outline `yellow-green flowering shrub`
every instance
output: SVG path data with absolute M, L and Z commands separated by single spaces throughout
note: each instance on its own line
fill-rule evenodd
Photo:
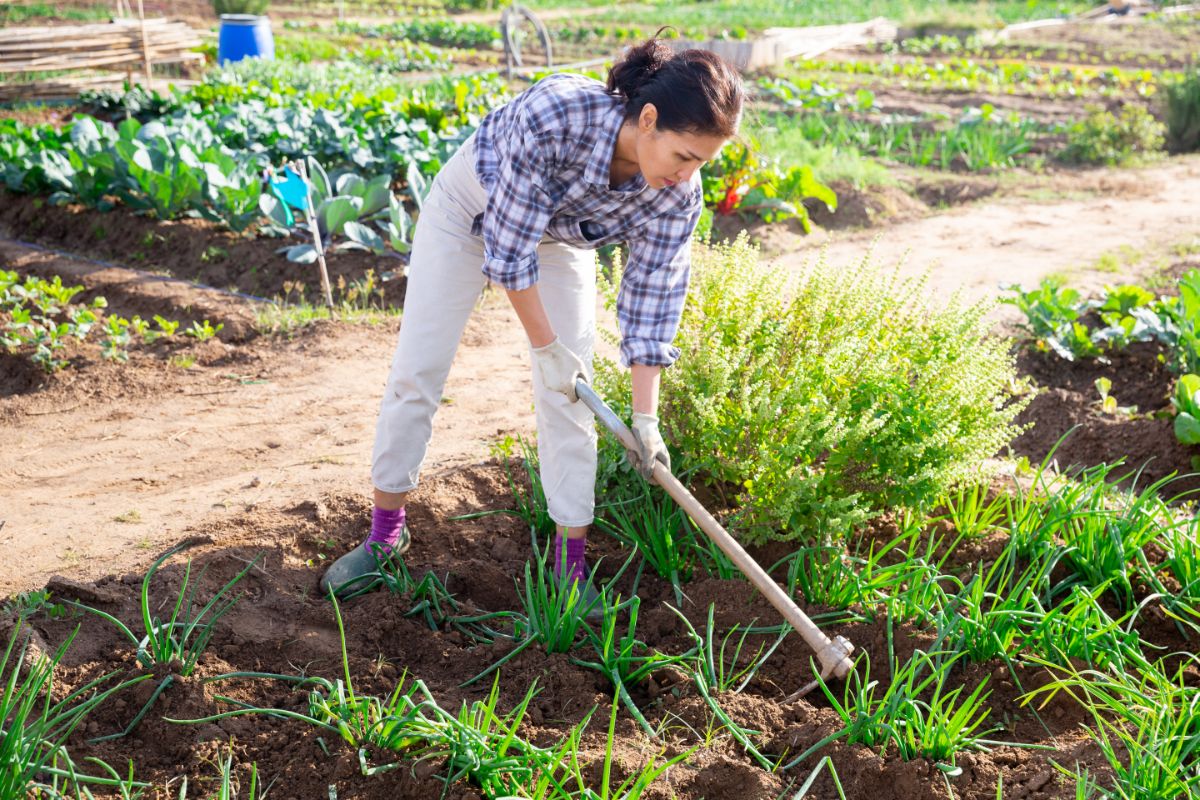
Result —
M 685 470 L 737 510 L 731 525 L 747 543 L 835 535 L 890 508 L 921 508 L 958 483 L 979 478 L 986 459 L 996 454 L 1020 431 L 1012 422 L 1026 402 L 1011 395 L 1017 379 L 1007 342 L 988 335 L 990 302 L 967 306 L 952 298 L 945 307 L 929 304 L 927 283 L 873 267 L 867 258 L 857 265 L 833 266 L 820 262 L 794 277 L 760 261 L 759 251 L 743 238 L 729 245 L 695 245 L 690 291 L 676 344 L 683 350 L 678 363 L 663 371 L 662 428 L 678 472 Z M 610 361 L 597 366 L 597 387 L 620 408 L 628 408 L 628 379 Z M 621 266 L 618 260 L 611 282 L 601 282 L 607 304 L 614 309 Z

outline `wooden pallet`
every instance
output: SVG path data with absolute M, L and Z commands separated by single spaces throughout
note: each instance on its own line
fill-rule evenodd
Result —
M 120 20 L 97 24 L 45 27 L 0 28 L 0 75 L 28 75 L 32 73 L 52 73 L 40 80 L 6 80 L 0 84 L 0 101 L 71 99 L 84 89 L 120 86 L 123 82 L 137 80 L 153 88 L 157 82 L 153 75 L 153 66 L 203 61 L 204 55 L 193 50 L 204 43 L 200 34 L 184 23 L 155 18 Z

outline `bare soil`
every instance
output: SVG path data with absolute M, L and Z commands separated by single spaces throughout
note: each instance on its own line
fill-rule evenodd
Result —
M 778 243 L 771 260 L 782 268 L 798 272 L 816 258 L 835 264 L 855 262 L 868 252 L 876 265 L 895 266 L 905 275 L 928 275 L 931 297 L 946 297 L 958 290 L 969 302 L 998 296 L 1000 287 L 1007 284 L 1036 285 L 1044 275 L 1070 275 L 1071 284 L 1086 291 L 1137 278 L 1148 266 L 1132 264 L 1115 273 L 1101 263 L 1104 257 L 1122 251 L 1150 255 L 1193 240 L 1200 232 L 1200 206 L 1192 200 L 1200 194 L 1200 158 L 1190 155 L 1141 169 L 1079 171 L 1036 179 L 1025 186 L 1002 178 L 996 195 L 916 218 L 899 214 L 896 225 L 826 231 Z M 947 182 L 943 191 L 954 193 L 954 182 Z M 1013 319 L 1009 309 L 1001 315 Z
M 210 516 L 218 518 L 264 503 L 293 502 L 333 486 L 366 486 L 375 418 L 394 344 L 398 319 L 376 327 L 319 323 L 290 336 L 255 336 L 253 300 L 112 267 L 81 269 L 81 262 L 9 243 L 0 247 L 0 268 L 45 275 L 61 274 L 110 299 L 109 311 L 122 315 L 159 313 L 179 319 L 202 317 L 226 325 L 219 338 L 180 350 L 188 340 L 131 350 L 129 365 L 102 361 L 94 344 L 72 353 L 72 367 L 47 377 L 23 358 L 0 356 L 0 486 L 0 554 L 21 569 L 0 570 L 0 595 L 38 587 L 55 571 L 82 578 L 146 562 L 146 553 L 176 535 L 181 525 Z M 510 411 L 514 397 L 528 396 L 528 358 L 514 315 L 489 294 L 464 334 L 462 351 L 447 385 L 435 435 L 426 466 L 431 473 L 485 458 L 491 441 L 531 430 L 532 421 Z
M 1011 32 L 1008 40 L 1014 44 L 1039 46 L 1059 57 L 1055 50 L 1061 48 L 1082 57 L 1074 63 L 1085 63 L 1094 58 L 1098 63 L 1161 68 L 1183 68 L 1196 63 L 1196 55 L 1200 50 L 1200 21 L 1194 12 L 1149 20 L 1136 16 L 1118 17 L 1114 16 L 1091 22 L 1051 26 Z

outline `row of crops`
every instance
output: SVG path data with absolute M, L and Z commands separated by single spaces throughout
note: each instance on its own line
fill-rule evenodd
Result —
M 488 109 L 507 95 L 491 78 L 458 79 L 412 92 L 390 90 L 367 94 L 341 85 L 336 91 L 299 89 L 286 73 L 263 81 L 226 76 L 208 80 L 189 93 L 161 97 L 140 92 L 95 98 L 97 112 L 109 115 L 128 113 L 149 125 L 124 124 L 120 128 L 82 118 L 69 133 L 7 121 L 0 133 L 0 157 L 7 186 L 11 191 L 49 193 L 57 200 L 107 207 L 115 197 L 135 209 L 148 209 L 164 220 L 192 211 L 241 231 L 264 218 L 257 210 L 263 170 L 295 158 L 313 158 L 331 174 L 350 170 L 365 180 L 388 174 L 410 207 L 420 198 L 406 187 L 430 177 Z M 1117 163 L 1162 148 L 1166 129 L 1139 106 L 1129 105 L 1118 115 L 1099 109 L 1072 125 L 1038 123 L 998 112 L 989 105 L 970 110 L 952 124 L 932 118 L 904 119 L 878 112 L 875 95 L 867 89 L 852 93 L 808 79 L 795 81 L 764 79 L 760 88 L 790 112 L 759 117 L 760 128 L 788 128 L 788 136 L 924 167 L 977 171 L 1012 166 L 1031 155 L 1045 157 L 1049 141 L 1067 140 L 1052 151 L 1067 162 Z M 707 197 L 714 212 L 757 211 L 767 220 L 805 216 L 803 201 L 809 197 L 834 205 L 830 194 L 804 166 L 783 166 L 734 143 L 705 172 Z M 1171 115 L 1181 122 L 1169 132 L 1177 143 L 1189 135 L 1186 113 Z M 155 170 L 143 170 L 134 159 L 137 154 Z
M 105 119 L 136 118 L 120 127 L 80 119 L 68 132 L 7 122 L 0 132 L 0 163 L 9 191 L 50 195 L 55 202 L 79 202 L 103 209 L 117 203 L 162 219 L 198 215 L 235 230 L 287 235 L 264 184 L 264 174 L 293 159 L 310 158 L 328 178 L 324 199 L 357 206 L 355 215 L 318 213 L 326 247 L 366 248 L 381 254 L 403 252 L 409 212 L 416 210 L 425 183 L 486 112 L 510 95 L 493 75 L 444 79 L 415 86 L 395 77 L 381 80 L 376 63 L 333 43 L 327 52 L 310 54 L 313 60 L 336 59 L 328 64 L 251 64 L 209 73 L 196 88 L 163 96 L 139 90 L 93 95 L 84 106 Z M 808 230 L 808 212 L 819 205 L 837 207 L 826 177 L 803 162 L 817 147 L 828 153 L 930 169 L 981 172 L 1025 165 L 1040 170 L 1052 159 L 1070 164 L 1120 164 L 1169 149 L 1186 152 L 1200 142 L 1196 124 L 1200 75 L 1156 70 L 975 60 L 959 56 L 937 60 L 900 54 L 879 60 L 856 59 L 803 62 L 757 82 L 761 101 L 748 121 L 749 148 L 734 142 L 704 171 L 706 200 L 712 213 L 776 221 L 796 219 Z M 944 96 L 960 93 L 1125 101 L 1119 112 L 1090 105 L 1069 121 L 1037 119 L 984 102 L 955 113 L 897 113 L 888 93 L 898 87 Z M 331 35 L 382 43 L 384 50 L 442 44 L 454 47 L 493 47 L 495 30 L 487 25 L 440 19 L 416 19 L 374 25 L 340 21 Z M 340 195 L 335 185 L 348 173 L 356 186 L 388 175 L 396 200 L 379 205 Z M 634 34 L 597 25 L 594 32 L 606 40 Z M 772 144 L 770 158 L 752 144 L 760 135 Z M 290 253 L 310 259 L 313 253 L 293 243 Z M 928 49 L 952 49 L 935 39 Z
M 75 202 L 107 211 L 118 204 L 160 219 L 199 216 L 233 230 L 287 237 L 290 230 L 278 202 L 267 189 L 266 175 L 293 160 L 309 163 L 312 208 L 327 247 L 337 235 L 345 245 L 405 251 L 410 226 L 403 205 L 390 191 L 395 185 L 414 206 L 428 181 L 504 92 L 494 79 L 461 80 L 405 92 L 387 88 L 368 95 L 342 84 L 304 87 L 296 82 L 244 80 L 224 75 L 185 93 L 164 97 L 140 92 L 93 98 L 98 114 L 130 117 L 115 125 L 83 114 L 62 132 L 50 126 L 27 126 L 9 119 L 0 124 L 0 160 L 7 189 L 17 192 L 47 194 L 52 202 Z M 303 248 L 292 256 L 312 261 Z
M 1177 279 L 1168 294 L 1162 295 L 1137 284 L 1109 285 L 1099 297 L 1089 298 L 1053 278 L 1030 290 L 1012 287 L 1012 295 L 1005 300 L 1022 311 L 1032 345 L 1068 361 L 1106 360 L 1138 343 L 1154 343 L 1162 347 L 1162 360 L 1176 379 L 1171 401 L 1175 411 L 1174 430 L 1179 443 L 1189 446 L 1200 444 L 1200 309 L 1200 271 L 1192 269 Z M 1097 386 L 1103 409 L 1108 413 L 1119 412 L 1118 396 L 1123 388 L 1109 381 Z

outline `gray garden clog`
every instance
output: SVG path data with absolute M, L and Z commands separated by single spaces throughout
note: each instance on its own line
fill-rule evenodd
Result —
M 361 543 L 336 560 L 326 571 L 319 582 L 322 596 L 328 597 L 331 587 L 339 599 L 361 588 L 367 583 L 371 575 L 379 572 L 381 563 L 386 559 L 381 551 L 377 559 L 374 548 L 371 553 Z M 397 544 L 392 550 L 392 555 L 397 556 L 406 552 L 412 542 L 408 526 L 404 524 Z

